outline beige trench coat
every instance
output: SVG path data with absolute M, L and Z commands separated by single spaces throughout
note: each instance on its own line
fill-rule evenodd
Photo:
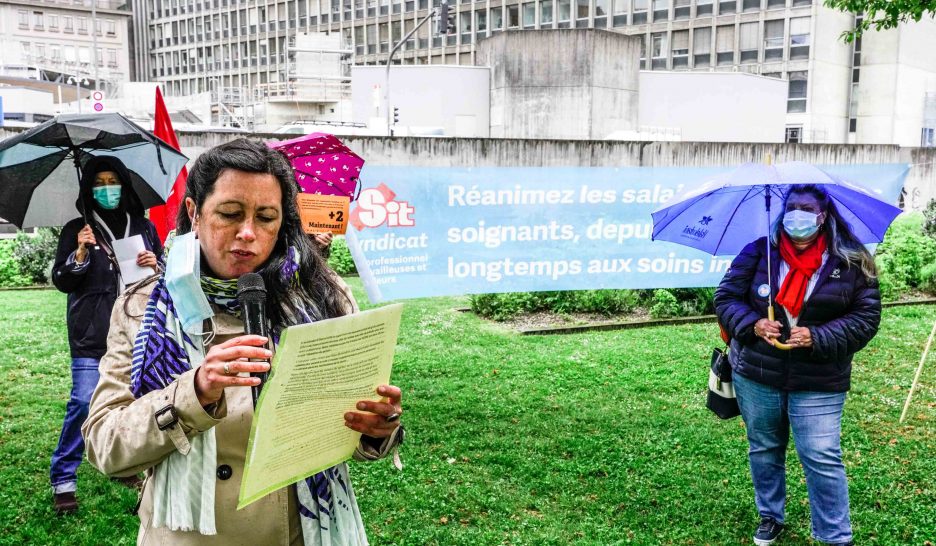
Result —
M 210 414 L 197 401 L 194 385 L 195 369 L 184 373 L 165 389 L 154 391 L 136 400 L 130 390 L 130 373 L 133 343 L 154 283 L 150 282 L 135 294 L 118 297 L 113 310 L 107 344 L 108 349 L 100 364 L 100 379 L 91 401 L 89 415 L 82 428 L 88 458 L 91 464 L 109 476 L 128 476 L 145 471 L 146 477 L 138 514 L 141 520 L 138 545 L 302 545 L 295 486 L 279 490 L 237 512 L 236 508 L 253 410 L 249 387 L 233 387 L 226 389 L 222 398 Z M 175 450 L 187 452 L 188 440 L 212 427 L 216 430 L 217 458 L 215 505 L 217 535 L 205 536 L 195 532 L 181 532 L 151 527 L 153 499 L 151 483 L 152 469 Z M 241 320 L 215 309 L 216 336 L 212 346 L 244 333 Z M 177 410 L 180 425 L 164 431 L 158 429 L 154 413 L 170 404 Z M 362 442 L 354 458 L 372 460 L 385 456 L 396 437 L 376 449 Z M 345 291 L 351 299 L 353 311 L 358 310 L 350 291 L 345 284 Z

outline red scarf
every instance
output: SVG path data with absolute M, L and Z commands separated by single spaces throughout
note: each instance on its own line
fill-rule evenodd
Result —
M 790 269 L 779 291 L 776 299 L 777 303 L 786 308 L 793 317 L 798 317 L 802 308 L 809 281 L 822 264 L 822 258 L 827 246 L 825 234 L 821 234 L 809 247 L 802 251 L 798 251 L 789 237 L 785 232 L 781 231 L 779 249 L 781 257 L 789 265 Z

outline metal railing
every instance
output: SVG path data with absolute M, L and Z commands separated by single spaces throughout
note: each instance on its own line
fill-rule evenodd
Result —
M 348 82 L 329 80 L 307 80 L 300 82 L 277 82 L 257 85 L 254 89 L 254 101 L 289 101 L 312 102 L 337 102 L 343 100 L 349 100 L 351 96 L 351 88 Z

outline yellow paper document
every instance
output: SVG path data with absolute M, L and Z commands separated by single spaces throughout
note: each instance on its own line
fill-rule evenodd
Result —
M 362 400 L 381 400 L 375 388 L 389 382 L 403 305 L 396 304 L 342 317 L 288 328 L 283 332 L 272 363 L 271 375 L 263 387 L 253 419 L 238 504 L 239 509 L 274 491 L 349 459 L 359 443 L 361 434 L 344 426 L 344 412 L 355 410 L 356 402 Z

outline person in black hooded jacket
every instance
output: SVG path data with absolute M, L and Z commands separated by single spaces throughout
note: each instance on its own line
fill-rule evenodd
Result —
M 880 322 L 881 306 L 873 257 L 856 239 L 821 185 L 793 185 L 784 199 L 783 215 L 770 237 L 752 242 L 737 256 L 715 293 L 715 307 L 720 323 L 729 334 L 733 383 L 749 441 L 749 461 L 761 522 L 754 535 L 754 544 L 761 546 L 772 544 L 783 530 L 785 498 L 785 458 L 791 428 L 806 478 L 814 539 L 829 544 L 850 544 L 853 538 L 849 514 L 848 487 L 840 446 L 841 419 L 851 374 L 853 356 L 875 336 Z M 779 320 L 767 320 L 768 295 L 780 306 Z M 772 283 L 768 283 L 767 251 L 771 253 Z
M 87 415 L 89 402 L 98 381 L 98 364 L 105 351 L 111 311 L 115 301 L 124 288 L 117 261 L 112 249 L 113 240 L 140 234 L 147 249 L 137 255 L 137 265 L 159 271 L 162 246 L 154 225 L 144 217 L 144 211 L 130 183 L 130 174 L 119 159 L 103 156 L 90 159 L 83 168 L 79 196 L 76 206 L 83 216 L 70 221 L 62 229 L 52 273 L 53 284 L 61 291 L 67 293 L 67 327 L 71 357 L 72 387 L 58 444 L 52 456 L 50 474 L 56 512 L 60 514 L 76 511 L 77 469 L 83 457 L 84 445 L 80 430 Z

